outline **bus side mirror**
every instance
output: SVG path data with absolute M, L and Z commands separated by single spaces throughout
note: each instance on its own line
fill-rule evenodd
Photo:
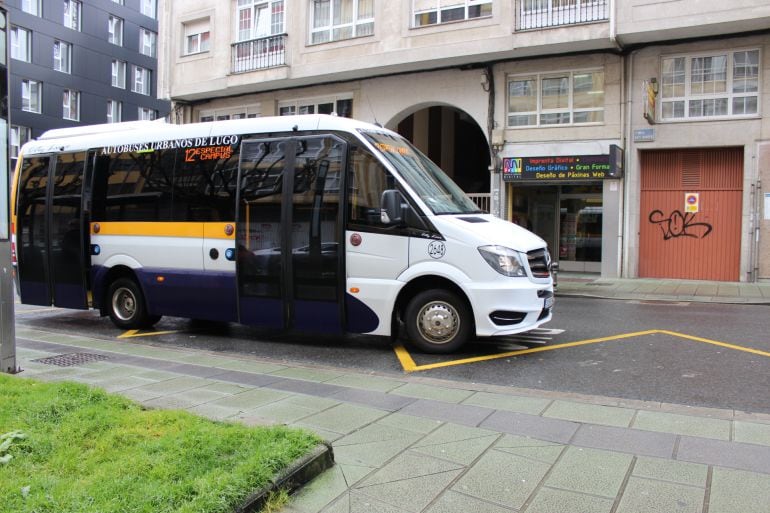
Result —
M 380 219 L 382 224 L 389 225 L 393 225 L 402 224 L 405 219 L 405 215 L 408 207 L 400 191 L 393 189 L 383 191 L 381 198 L 381 206 Z

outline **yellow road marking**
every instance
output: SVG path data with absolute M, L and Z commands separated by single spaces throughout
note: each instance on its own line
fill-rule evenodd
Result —
M 591 339 L 548 346 L 525 349 L 490 355 L 475 357 L 423 365 L 417 365 L 407 350 L 400 344 L 394 346 L 394 350 L 405 372 L 421 371 L 493 360 L 575 347 L 648 335 L 662 334 L 713 345 L 739 351 L 770 357 L 770 352 L 763 351 L 718 341 L 666 330 L 653 329 L 649 330 Z
M 129 330 L 122 334 L 118 336 L 119 339 L 126 338 L 130 338 L 151 336 L 178 333 L 178 330 L 166 331 L 161 331 L 140 333 L 140 330 Z

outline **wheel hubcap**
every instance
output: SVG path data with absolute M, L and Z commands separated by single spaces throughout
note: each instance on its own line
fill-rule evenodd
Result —
M 128 288 L 120 288 L 115 291 L 112 302 L 113 311 L 118 318 L 123 321 L 127 321 L 134 317 L 136 310 L 136 299 L 133 293 Z
M 422 336 L 434 343 L 440 344 L 447 343 L 453 339 L 458 332 L 460 325 L 459 317 L 457 312 L 450 304 L 442 302 L 431 302 L 423 307 L 420 311 L 417 317 L 417 327 Z

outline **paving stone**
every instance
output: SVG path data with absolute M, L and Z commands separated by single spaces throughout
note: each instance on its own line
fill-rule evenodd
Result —
M 616 513 L 702 513 L 705 494 L 704 489 L 684 485 L 631 477 L 625 489 Z
M 421 454 L 432 456 L 465 465 L 469 465 L 474 461 L 499 439 L 499 435 L 496 435 L 472 439 L 414 448 L 412 450 Z
M 719 468 L 714 468 L 712 478 L 708 513 L 768 513 L 770 509 L 770 475 L 764 474 Z
M 327 381 L 326 384 L 331 384 L 359 389 L 381 392 L 388 392 L 404 384 L 404 382 L 392 379 L 375 376 L 363 375 L 342 375 Z
M 513 510 L 499 506 L 495 504 L 449 490 L 443 494 L 429 508 L 426 513 L 511 513 Z
M 416 477 L 410 479 L 371 485 L 357 485 L 355 490 L 363 496 L 371 497 L 382 502 L 409 512 L 418 513 L 428 506 L 435 498 L 439 496 L 448 485 L 460 474 L 461 470 L 448 471 Z
M 537 493 L 526 510 L 529 513 L 609 513 L 613 506 L 613 500 L 608 498 L 597 497 L 573 492 L 565 490 L 554 489 L 543 487 Z
M 412 432 L 426 434 L 436 429 L 444 423 L 439 420 L 425 418 L 413 415 L 408 415 L 400 413 L 394 413 L 377 421 L 377 424 L 392 426 L 400 429 L 407 430 Z
M 405 511 L 377 500 L 355 491 L 352 491 L 345 494 L 321 512 L 324 513 L 406 513 Z
M 577 422 L 595 424 L 619 427 L 628 427 L 635 413 L 635 410 L 608 406 L 588 404 L 557 400 L 552 402 L 542 415 L 549 418 L 555 418 Z
M 505 411 L 496 411 L 482 422 L 479 427 L 515 435 L 530 436 L 540 439 L 560 443 L 567 443 L 571 440 L 580 425 L 570 421 L 544 418 L 537 416 Z
M 551 403 L 551 400 L 531 397 L 518 396 L 481 392 L 477 392 L 461 402 L 465 404 L 529 414 L 538 415 Z
M 316 409 L 310 408 L 293 403 L 285 399 L 251 409 L 238 416 L 238 418 L 251 417 L 256 417 L 266 419 L 276 423 L 291 423 L 317 413 Z
M 348 487 L 341 469 L 337 466 L 334 466 L 312 480 L 300 489 L 292 498 L 290 505 L 293 511 L 305 513 L 317 513 L 336 498 L 346 492 Z
M 446 388 L 416 383 L 407 383 L 391 391 L 391 393 L 403 396 L 447 402 L 448 403 L 459 403 L 471 396 L 474 392 L 466 390 Z
M 534 461 L 494 450 L 487 453 L 464 475 L 452 486 L 452 490 L 503 506 L 520 509 L 548 471 L 550 465 Z
M 141 387 L 119 391 L 119 394 L 132 400 L 140 403 L 160 397 L 162 394 L 162 392 L 153 390 L 146 390 Z
M 341 392 L 334 394 L 332 398 L 347 402 L 352 402 L 393 412 L 400 410 L 418 399 L 404 397 L 375 391 L 346 388 Z
M 222 420 L 229 419 L 241 413 L 240 409 L 230 407 L 220 406 L 210 403 L 202 404 L 188 408 L 188 411 L 194 414 L 214 420 Z
M 217 381 L 229 382 L 248 386 L 259 387 L 268 386 L 283 380 L 283 378 L 278 377 L 267 374 L 256 374 L 240 371 L 224 371 L 216 375 Z
M 162 395 L 168 395 L 187 390 L 200 388 L 211 383 L 203 378 L 183 376 L 167 380 L 154 383 L 140 387 L 141 390 L 149 392 L 158 392 Z
M 282 392 L 261 388 L 259 389 L 247 389 L 240 393 L 227 396 L 215 400 L 211 403 L 218 406 L 237 408 L 241 410 L 246 411 L 289 397 L 290 394 Z
M 727 467 L 742 470 L 770 474 L 770 447 L 748 444 L 682 436 L 677 452 L 677 460 Z
M 614 498 L 620 489 L 633 457 L 630 455 L 592 449 L 569 447 L 553 469 L 546 482 L 546 486 L 583 493 L 610 498 Z
M 347 485 L 350 489 L 362 479 L 376 470 L 376 468 L 367 466 L 348 464 L 344 464 L 336 463 L 341 469 Z
M 734 421 L 734 440 L 737 442 L 749 443 L 770 446 L 770 425 L 739 421 Z
M 433 446 L 447 443 L 463 441 L 493 436 L 498 437 L 498 433 L 489 430 L 465 426 L 451 423 L 447 423 L 432 432 L 415 444 L 415 447 Z
M 228 372 L 228 371 L 214 367 L 210 367 L 201 365 L 196 365 L 184 363 L 177 363 L 165 370 L 171 372 L 190 376 L 195 376 L 203 378 L 208 378 Z
M 589 425 L 581 425 L 571 442 L 573 445 L 629 453 L 633 454 L 666 458 L 672 457 L 677 438 L 674 434 L 613 427 Z
M 334 445 L 334 450 L 335 462 L 342 464 L 346 464 L 379 468 L 386 462 L 405 450 L 414 441 L 406 439 L 390 439 L 392 440 L 369 442 L 357 444 L 338 445 L 339 439 Z
M 469 426 L 477 426 L 490 416 L 493 410 L 474 406 L 456 404 L 430 400 L 420 399 L 400 410 L 400 413 L 418 415 L 448 422 L 452 422 Z
M 312 381 L 306 381 L 295 379 L 291 379 L 279 378 L 279 379 L 266 385 L 274 389 L 290 392 L 321 397 L 329 397 L 344 391 L 344 387 L 340 387 L 335 385 L 328 385 L 323 383 Z M 276 376 L 272 375 L 262 377 L 275 377 Z
M 134 376 L 121 376 L 114 379 L 107 379 L 98 381 L 97 386 L 111 393 L 139 387 L 152 383 L 152 380 L 144 379 Z
M 700 417 L 663 412 L 640 410 L 635 418 L 632 428 L 637 429 L 661 432 L 725 440 L 729 440 L 730 432 L 730 421 L 719 419 Z
M 496 443 L 494 447 L 496 450 L 546 463 L 553 464 L 559 457 L 562 453 L 565 447 L 564 445 L 534 439 L 526 437 L 511 435 L 506 435 Z
M 268 374 L 272 372 L 276 372 L 288 368 L 284 365 L 262 362 L 243 360 L 225 360 L 218 362 L 217 366 L 222 369 L 246 372 L 256 374 Z
M 284 378 L 297 379 L 306 381 L 321 382 L 332 380 L 341 376 L 341 372 L 318 369 L 298 368 L 292 367 L 287 367 L 270 373 L 274 376 L 279 376 Z
M 316 434 L 329 444 L 331 444 L 343 437 L 345 434 L 331 430 L 323 429 L 313 425 L 305 424 L 302 420 L 292 423 L 288 423 L 289 427 L 303 429 L 309 432 Z
M 690 463 L 667 459 L 653 458 L 640 456 L 637 459 L 632 473 L 634 476 L 659 480 L 675 483 L 705 488 L 707 479 L 708 467 L 705 465 Z
M 342 403 L 331 408 L 303 419 L 303 424 L 344 434 L 346 434 L 371 423 L 387 414 L 385 411 Z
M 387 483 L 409 480 L 415 478 L 457 470 L 464 470 L 464 465 L 450 462 L 445 460 L 431 457 L 411 451 L 407 451 L 399 455 L 391 461 L 361 482 L 356 488 L 360 488 Z
M 382 442 L 390 440 L 401 440 L 406 441 L 411 444 L 418 440 L 421 436 L 420 434 L 377 422 L 354 432 L 337 441 L 335 447 L 346 445 L 350 445 L 375 442 Z

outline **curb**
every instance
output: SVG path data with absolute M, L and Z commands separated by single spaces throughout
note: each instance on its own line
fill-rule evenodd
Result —
M 700 303 L 723 304 L 748 305 L 760 306 L 770 304 L 770 300 L 764 300 L 751 297 L 722 297 L 716 296 L 700 297 L 686 296 L 688 297 L 672 296 L 666 296 L 656 295 L 652 297 L 646 297 L 646 294 L 624 294 L 612 295 L 585 291 L 573 290 L 555 291 L 555 297 L 563 297 L 584 298 L 629 301 L 651 302 L 672 303 Z
M 330 443 L 324 441 L 318 445 L 308 454 L 294 462 L 271 480 L 269 484 L 251 495 L 238 507 L 234 511 L 234 513 L 256 513 L 262 510 L 271 493 L 282 489 L 291 494 L 320 474 L 334 465 L 333 449 Z

